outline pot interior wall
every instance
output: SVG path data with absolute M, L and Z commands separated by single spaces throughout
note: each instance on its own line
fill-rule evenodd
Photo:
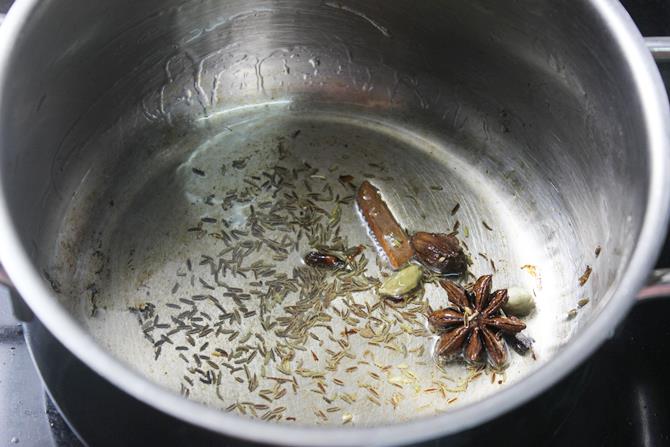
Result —
M 599 313 L 622 278 L 644 216 L 647 188 L 639 175 L 649 170 L 635 87 L 607 33 L 594 24 L 586 3 L 463 1 L 440 2 L 186 1 L 41 3 L 16 45 L 7 85 L 3 85 L 2 179 L 11 211 L 27 251 L 68 308 L 116 355 L 135 366 L 153 352 L 152 346 L 120 347 L 118 328 L 136 325 L 131 319 L 112 330 L 96 322 L 96 308 L 112 313 L 171 293 L 175 275 L 186 258 L 225 243 L 185 231 L 209 210 L 203 200 L 212 192 L 219 201 L 226 188 L 241 187 L 241 173 L 266 170 L 285 149 L 294 168 L 305 161 L 331 176 L 353 174 L 358 182 L 371 172 L 404 226 L 411 230 L 450 231 L 457 219 L 473 259 L 474 274 L 491 273 L 496 262 L 496 287 L 520 284 L 535 291 L 538 309 L 527 325 L 537 343 L 538 361 L 519 364 L 519 373 L 510 372 L 511 382 L 544 362 Z M 572 321 L 566 317 L 583 297 L 591 300 Z M 584 288 L 577 281 L 589 265 L 594 271 Z M 352 242 L 365 242 L 364 230 L 346 234 Z M 157 366 L 144 372 L 158 381 L 164 371 Z M 232 211 L 217 209 L 221 219 L 231 219 Z M 249 164 L 237 169 L 233 163 L 247 158 Z M 456 202 L 460 213 L 449 215 Z M 478 388 L 473 398 L 487 393 Z M 179 389 L 178 381 L 165 386 Z

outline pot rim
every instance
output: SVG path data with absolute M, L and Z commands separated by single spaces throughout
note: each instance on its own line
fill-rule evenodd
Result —
M 32 264 L 21 243 L 10 216 L 3 186 L 0 181 L 0 259 L 19 291 L 39 319 L 58 340 L 93 370 L 128 394 L 174 417 L 221 434 L 264 443 L 299 446 L 350 445 L 397 445 L 449 435 L 484 423 L 528 401 L 562 378 L 590 355 L 611 335 L 616 323 L 622 319 L 634 302 L 633 298 L 644 282 L 659 252 L 667 228 L 670 206 L 670 112 L 663 82 L 638 30 L 620 3 L 614 0 L 591 0 L 590 4 L 622 54 L 640 98 L 650 161 L 646 210 L 641 231 L 629 263 L 628 272 L 608 304 L 578 338 L 572 340 L 555 356 L 524 379 L 485 399 L 439 415 L 386 426 L 366 427 L 310 427 L 275 424 L 226 413 L 183 398 L 143 377 L 106 352 L 60 304 Z M 14 42 L 19 39 L 24 25 L 44 0 L 16 0 L 0 29 L 0 105 L 8 78 L 8 65 L 15 53 Z

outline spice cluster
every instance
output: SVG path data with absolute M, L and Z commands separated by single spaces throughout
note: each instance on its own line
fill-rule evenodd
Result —
M 207 195 L 196 205 L 205 215 L 184 230 L 195 241 L 209 241 L 210 249 L 198 258 L 185 258 L 176 272 L 169 299 L 155 303 L 142 299 L 128 309 L 137 317 L 143 336 L 152 347 L 155 361 L 170 365 L 170 375 L 180 369 L 178 388 L 183 396 L 210 402 L 204 395 L 215 396 L 222 408 L 266 420 L 345 424 L 354 423 L 370 408 L 406 414 L 407 418 L 446 410 L 472 380 L 484 374 L 488 363 L 493 380 L 502 381 L 507 357 L 506 342 L 522 353 L 530 351 L 530 339 L 516 335 L 525 327 L 519 319 L 507 314 L 505 309 L 532 308 L 532 302 L 520 303 L 516 293 L 512 301 L 504 289 L 491 293 L 492 276 L 483 276 L 470 285 L 469 257 L 459 241 L 457 228 L 450 233 L 408 232 L 393 215 L 371 177 L 358 179 L 334 166 L 324 170 L 295 159 L 280 146 L 277 161 L 270 167 L 251 169 L 247 157 L 214 169 L 193 166 L 190 174 L 196 178 L 237 175 L 243 184 L 220 195 Z M 447 290 L 450 308 L 432 310 L 425 298 L 426 290 Z M 467 362 L 462 375 L 453 376 L 442 368 L 445 361 Z

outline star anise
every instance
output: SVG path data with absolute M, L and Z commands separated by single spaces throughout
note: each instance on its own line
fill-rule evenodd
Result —
M 526 328 L 525 324 L 516 317 L 502 315 L 500 310 L 507 300 L 507 289 L 501 289 L 491 293 L 492 281 L 492 275 L 486 275 L 478 278 L 472 287 L 472 293 L 450 280 L 441 281 L 441 285 L 447 292 L 449 300 L 454 307 L 437 310 L 430 314 L 429 321 L 433 327 L 443 332 L 438 343 L 437 350 L 439 355 L 448 355 L 456 353 L 461 350 L 467 362 L 479 362 L 484 351 L 491 365 L 498 368 L 503 367 L 507 359 L 507 349 L 503 335 L 514 335 Z

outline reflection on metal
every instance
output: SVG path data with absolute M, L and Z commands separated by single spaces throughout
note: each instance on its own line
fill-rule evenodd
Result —
M 653 399 L 648 393 L 643 384 L 635 384 L 632 391 L 634 397 L 633 404 L 637 406 L 637 410 L 634 414 L 638 415 L 637 423 L 639 428 L 638 433 L 638 437 L 635 444 L 642 447 L 648 447 L 658 445 L 653 435 L 652 426 L 654 418 L 653 414 L 649 407 L 653 405 Z
M 652 272 L 648 281 L 648 285 L 637 294 L 637 299 L 642 300 L 658 298 L 670 297 L 670 269 L 660 269 Z
M 658 62 L 670 62 L 670 37 L 648 37 L 644 39 L 647 46 L 651 52 L 654 58 Z

